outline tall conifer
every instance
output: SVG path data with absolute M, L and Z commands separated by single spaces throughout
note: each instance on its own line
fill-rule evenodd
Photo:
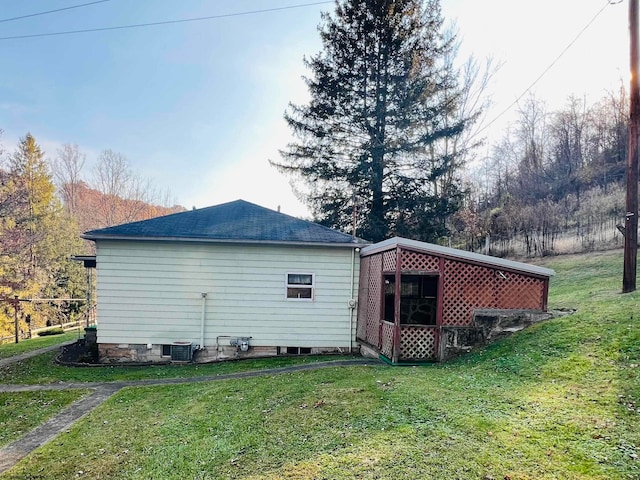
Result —
M 438 190 L 438 180 L 449 174 L 457 163 L 448 154 L 434 159 L 434 152 L 448 150 L 435 147 L 461 133 L 466 121 L 456 119 L 460 93 L 451 63 L 446 60 L 453 46 L 451 38 L 445 39 L 442 32 L 443 21 L 438 0 L 336 0 L 335 14 L 324 13 L 319 30 L 323 47 L 321 52 L 304 61 L 311 74 L 306 80 L 311 99 L 307 105 L 290 105 L 284 116 L 297 139 L 281 151 L 282 161 L 272 162 L 280 171 L 291 175 L 299 193 L 320 223 L 350 231 L 354 201 L 358 203 L 358 236 L 375 241 L 395 234 L 432 241 L 445 232 L 443 219 L 455 210 L 459 192 L 454 182 L 446 193 Z

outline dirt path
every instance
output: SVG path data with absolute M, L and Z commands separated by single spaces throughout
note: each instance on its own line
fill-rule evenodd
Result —
M 37 448 L 43 445 L 68 429 L 76 422 L 85 416 L 119 390 L 126 387 L 169 385 L 216 381 L 272 375 L 340 366 L 364 365 L 379 364 L 378 360 L 361 358 L 363 359 L 341 360 L 315 363 L 211 376 L 184 378 L 154 379 L 133 381 L 78 383 L 63 383 L 32 385 L 14 385 L 0 384 L 0 392 L 15 392 L 78 389 L 94 389 L 93 393 L 75 402 L 44 423 L 8 445 L 0 449 L 0 474 L 10 469 L 22 459 Z M 55 347 L 41 350 L 49 351 L 61 345 Z

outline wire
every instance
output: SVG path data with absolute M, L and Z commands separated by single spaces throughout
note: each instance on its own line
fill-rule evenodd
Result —
M 620 3 L 622 0 L 615 2 L 611 0 L 607 0 L 607 2 L 579 32 L 573 39 L 560 53 L 544 70 L 514 101 L 489 122 L 477 131 L 474 137 L 478 135 L 488 128 L 510 110 L 544 77 L 576 42 L 583 34 L 595 21 L 609 5 Z
M 74 9 L 110 1 L 111 0 L 99 0 L 77 5 L 75 5 L 48 11 L 41 12 L 15 17 L 4 19 L 0 19 L 0 23 L 8 22 L 38 16 Z
M 29 38 L 66 35 L 95 32 L 129 29 L 192 22 L 249 15 L 300 8 L 305 7 L 333 3 L 333 1 L 321 1 L 317 2 L 300 4 L 256 10 L 215 15 L 200 17 L 154 22 L 107 27 L 47 33 L 31 34 L 4 37 L 0 37 L 0 41 Z

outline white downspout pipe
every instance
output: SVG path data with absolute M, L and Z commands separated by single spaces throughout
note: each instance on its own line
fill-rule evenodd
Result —
M 354 286 L 355 280 L 354 276 L 355 272 L 355 253 L 358 248 L 352 248 L 351 265 L 351 278 L 349 314 L 349 353 L 352 353 L 352 346 L 353 318 L 353 314 L 355 307 L 351 303 L 354 299 Z
M 206 305 L 206 301 L 207 293 L 203 292 L 202 294 L 201 292 L 201 318 L 200 341 L 200 349 L 204 349 L 204 337 L 205 319 Z

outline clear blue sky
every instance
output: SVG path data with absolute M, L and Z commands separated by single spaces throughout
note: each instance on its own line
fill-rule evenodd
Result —
M 20 137 L 30 130 L 51 157 L 62 143 L 76 143 L 87 155 L 86 178 L 100 150 L 109 148 L 125 155 L 135 170 L 162 188 L 169 188 L 180 205 L 201 207 L 241 198 L 295 215 L 306 215 L 306 210 L 294 197 L 286 179 L 268 166 L 268 158 L 278 159 L 278 149 L 285 146 L 290 136 L 282 117 L 288 101 L 305 101 L 303 56 L 315 54 L 321 46 L 316 32 L 321 10 L 333 9 L 333 3 L 163 26 L 46 37 L 0 40 L 0 127 L 5 133 L 0 142 L 11 151 Z M 491 86 L 495 102 L 489 120 L 509 106 L 564 49 L 604 5 L 603 12 L 533 90 L 555 107 L 570 93 L 596 99 L 612 89 L 621 78 L 626 83 L 628 66 L 627 2 L 609 6 L 606 0 L 541 0 L 526 3 L 509 0 L 441 0 L 446 20 L 455 20 L 463 41 L 462 55 L 492 56 L 504 64 Z M 236 13 L 310 3 L 303 0 L 112 0 L 76 9 L 12 21 L 1 20 L 85 3 L 92 0 L 0 0 L 0 33 L 0 37 L 106 27 Z M 513 117 L 512 110 L 489 130 L 496 137 L 504 121 Z

